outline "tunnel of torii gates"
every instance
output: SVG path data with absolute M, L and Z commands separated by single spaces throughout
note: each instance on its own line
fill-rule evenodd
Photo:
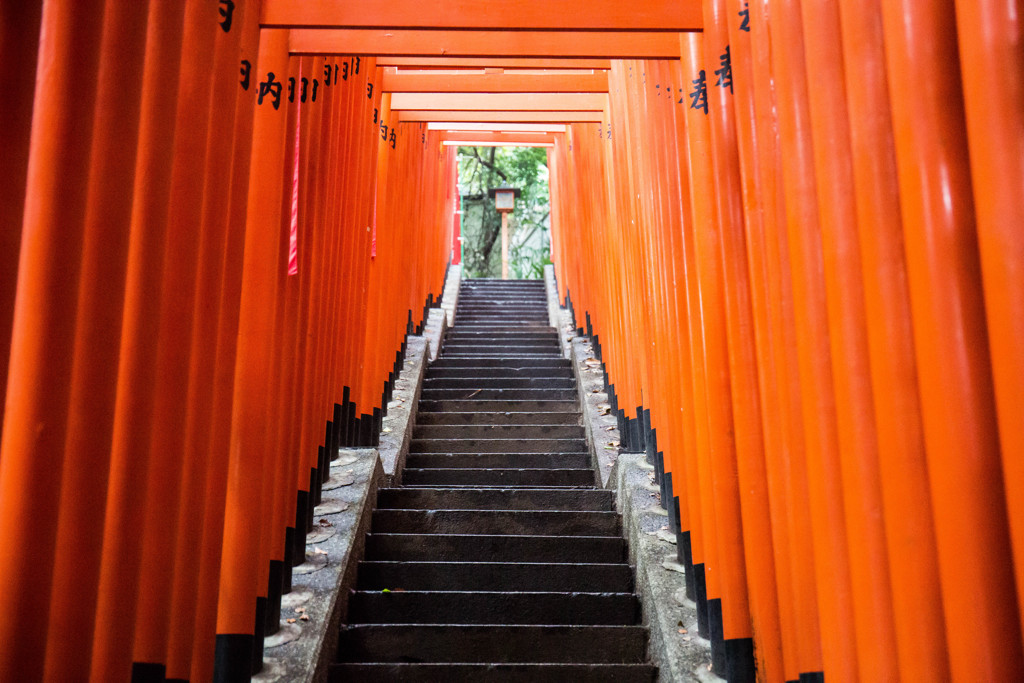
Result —
M 626 449 L 655 446 L 690 583 L 702 613 L 719 611 L 723 644 L 752 643 L 760 681 L 1007 681 L 1024 672 L 1018 586 L 1024 586 L 1024 76 L 1021 2 L 1012 0 L 520 0 L 355 2 L 351 0 L 51 0 L 0 5 L 0 358 L 6 394 L 0 461 L 0 668 L 2 681 L 247 680 L 252 650 L 298 559 L 326 455 L 339 446 L 374 445 L 408 332 L 418 333 L 457 252 L 456 145 L 546 145 L 551 174 L 552 250 L 559 295 L 603 361 Z

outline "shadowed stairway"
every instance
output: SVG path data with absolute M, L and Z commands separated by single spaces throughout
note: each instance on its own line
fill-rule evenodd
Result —
M 381 489 L 338 652 L 338 662 L 331 667 L 332 681 L 652 681 L 658 670 L 647 662 L 647 638 L 612 492 L 595 487 L 570 361 L 560 357 L 557 333 L 548 324 L 545 290 L 542 281 L 468 280 L 461 287 L 454 328 L 447 335 L 440 358 L 427 369 L 412 443 L 400 488 Z

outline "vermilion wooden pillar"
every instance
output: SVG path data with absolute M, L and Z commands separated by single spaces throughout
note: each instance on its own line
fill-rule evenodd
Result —
M 175 563 L 167 561 L 176 548 L 181 497 L 189 454 L 185 452 L 188 409 L 209 409 L 210 405 L 190 406 L 190 366 L 201 362 L 197 355 L 207 352 L 208 346 L 193 346 L 196 298 L 204 200 L 207 141 L 211 111 L 210 87 L 212 78 L 207 55 L 211 53 L 218 28 L 216 9 L 199 0 L 186 3 L 182 35 L 180 79 L 176 104 L 177 120 L 164 252 L 163 283 L 159 305 L 161 325 L 157 343 L 152 351 L 156 365 L 154 381 L 154 415 L 147 445 L 149 452 L 138 600 L 133 651 L 133 678 L 150 681 L 164 677 L 169 633 Z M 197 401 L 207 398 L 193 392 L 192 397 Z
M 953 3 L 929 0 L 910 3 L 902 1 L 881 3 L 903 222 L 903 230 L 920 394 L 952 676 L 956 679 L 982 676 L 992 680 L 1011 679 L 1024 667 L 1014 570 L 1006 555 L 1010 540 L 978 245 Z M 959 630 L 966 627 L 976 636 L 969 641 L 957 638 Z M 910 92 L 914 83 L 928 83 L 928 89 Z M 951 495 L 958 505 L 948 505 Z
M 1018 418 L 1024 411 L 1024 236 L 1019 228 L 1024 224 L 1024 204 L 1021 200 L 1021 189 L 1024 184 L 1024 22 L 1019 4 L 986 0 L 956 2 L 957 42 L 959 49 L 977 225 L 992 366 L 996 394 L 1004 481 L 1013 545 L 1017 593 L 1024 591 L 1024 457 L 1024 421 Z M 1018 610 L 1023 624 L 1024 613 Z
M 0 110 L 0 145 L 5 151 L 0 161 L 0 268 L 0 391 L 6 387 L 13 320 L 29 154 L 33 100 L 42 8 L 40 3 L 16 3 L 4 8 L 0 31 L 0 90 L 6 94 L 7 105 Z M 3 422 L 3 408 L 0 406 L 0 428 Z
M 148 6 L 143 3 L 109 5 L 105 14 L 89 175 L 74 354 L 75 361 L 70 380 L 70 406 L 65 449 L 72 457 L 65 459 L 57 512 L 58 530 L 50 608 L 45 675 L 50 680 L 72 680 L 87 672 L 92 650 L 92 638 L 103 543 L 104 512 L 113 433 L 122 319 L 124 305 L 132 204 L 130 189 L 134 184 L 139 124 L 143 61 L 124 59 L 124 53 L 144 54 Z
M 740 138 L 736 129 L 736 83 L 749 69 L 735 68 L 746 63 L 745 45 L 731 42 L 728 27 L 739 15 L 727 17 L 726 0 L 711 0 L 705 3 L 706 39 L 717 47 L 720 71 L 724 68 L 722 52 L 727 52 L 729 73 L 720 73 L 713 84 L 708 81 L 708 100 L 720 236 L 727 330 L 729 341 L 729 372 L 736 441 L 736 452 L 746 569 L 750 600 L 751 631 L 738 634 L 739 641 L 727 642 L 730 673 L 738 679 L 753 677 L 753 631 L 759 637 L 758 656 L 760 668 L 770 679 L 783 677 L 783 669 L 776 575 L 772 545 L 772 523 L 766 470 L 754 329 L 745 221 L 761 219 L 759 215 L 747 218 L 744 211 L 744 190 L 754 212 L 757 207 L 751 196 L 757 192 L 756 174 L 749 172 L 745 183 L 740 170 Z M 705 47 L 705 64 L 713 63 Z
M 206 28 L 214 37 L 212 75 L 208 97 L 212 108 L 205 143 L 205 169 L 196 179 L 204 182 L 195 294 L 192 316 L 194 323 L 190 343 L 193 351 L 188 372 L 187 417 L 183 452 L 184 464 L 175 549 L 166 664 L 168 680 L 189 680 L 196 627 L 203 603 L 197 602 L 203 562 L 204 521 L 208 483 L 217 470 L 226 468 L 227 449 L 211 449 L 211 438 L 219 423 L 229 422 L 229 412 L 216 412 L 215 389 L 219 347 L 215 342 L 222 310 L 221 294 L 226 271 L 225 256 L 231 229 L 228 212 L 231 182 L 231 160 L 235 139 L 236 91 L 239 87 L 236 71 L 246 6 L 236 4 L 228 32 L 214 20 L 217 15 L 206 14 Z M 213 637 L 209 632 L 205 635 L 212 643 Z
M 772 64 L 778 82 L 780 135 L 786 212 L 789 271 L 781 276 L 791 279 L 798 365 L 791 368 L 791 380 L 799 385 L 809 494 L 812 521 L 824 667 L 830 676 L 857 677 L 857 647 L 853 628 L 854 608 L 850 582 L 850 565 L 838 454 L 833 385 L 823 282 L 820 277 L 822 260 L 809 119 L 802 24 L 798 3 L 786 1 L 771 5 L 773 45 L 780 45 Z
M 218 602 L 216 681 L 246 680 L 251 674 L 255 599 L 259 589 L 259 567 L 251 558 L 259 557 L 261 525 L 264 518 L 262 483 L 266 430 L 265 381 L 270 368 L 275 292 L 280 219 L 286 112 L 273 107 L 272 93 L 265 93 L 262 104 L 256 104 L 247 209 L 243 278 L 239 311 L 238 345 L 235 372 L 229 471 L 219 597 Z M 287 31 L 266 29 L 260 35 L 259 56 L 254 68 L 255 85 L 268 82 L 271 72 L 279 84 L 287 72 Z
M 851 579 L 857 599 L 855 612 L 861 675 L 879 679 L 891 679 L 899 675 L 888 550 L 886 545 L 879 456 L 868 347 L 867 324 L 859 246 L 856 233 L 855 195 L 849 191 L 853 179 L 852 154 L 841 44 L 823 35 L 840 33 L 839 5 L 835 2 L 824 2 L 803 6 L 804 25 L 817 27 L 805 33 L 808 81 L 822 85 L 809 88 L 811 124 L 813 134 L 829 326 L 835 386 L 839 445 L 851 562 Z
M 27 175 L 17 285 L 6 390 L 6 405 L 0 455 L 0 564 L 0 595 L 6 604 L 16 604 L 23 595 L 33 596 L 37 608 L 20 619 L 7 620 L 0 629 L 0 678 L 14 680 L 38 679 L 44 663 L 57 516 L 42 514 L 41 483 L 51 492 L 59 491 L 69 412 L 70 378 L 73 366 L 78 286 L 84 232 L 97 69 L 100 58 L 104 2 L 49 2 L 43 10 Z
M 199 581 L 196 599 L 198 607 L 216 603 L 219 587 L 229 461 L 229 449 L 239 313 L 238 305 L 241 295 L 253 118 L 258 89 L 251 78 L 247 81 L 237 78 L 233 81 L 234 113 L 234 136 L 227 192 L 226 218 L 229 228 L 224 250 L 222 285 L 219 294 L 219 312 L 216 336 L 217 358 L 214 380 L 213 411 L 218 418 L 213 425 L 209 445 L 211 460 L 205 495 Z M 196 609 L 190 673 L 193 681 L 211 680 L 214 672 L 215 644 L 217 613 L 212 609 Z M 242 30 L 238 57 L 253 64 L 256 60 L 260 29 L 253 5 L 236 5 L 237 30 Z
M 110 471 L 97 602 L 90 679 L 95 681 L 116 680 L 129 675 L 132 651 L 124 644 L 132 639 L 135 617 L 140 564 L 139 539 L 143 530 L 145 487 L 149 460 L 148 441 L 153 418 L 155 370 L 152 354 L 159 338 L 159 308 L 155 303 L 161 292 L 173 153 L 183 14 L 184 6 L 176 2 L 150 4 L 147 30 L 138 149 L 133 195 L 126 289 Z

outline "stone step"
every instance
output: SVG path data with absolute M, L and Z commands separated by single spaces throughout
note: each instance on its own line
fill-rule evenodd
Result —
M 646 660 L 647 632 L 643 626 L 474 625 L 368 625 L 356 624 L 341 630 L 338 647 L 338 660 L 345 662 L 362 661 L 387 662 L 391 661 L 481 663 L 530 662 L 642 663 Z
M 541 377 L 509 378 L 439 378 L 427 377 L 423 384 L 423 389 L 459 389 L 490 388 L 509 389 L 517 388 L 526 389 L 575 389 L 575 379 L 570 377 L 559 378 Z
M 620 536 L 582 536 L 466 534 L 371 533 L 366 536 L 365 559 L 384 561 L 431 561 L 440 557 L 453 562 L 470 562 L 485 561 L 503 563 L 511 567 L 521 562 L 563 563 L 574 567 L 582 559 L 592 563 L 625 563 L 627 554 L 625 539 Z M 450 489 L 455 494 L 479 489 Z M 414 492 L 433 491 L 437 489 L 402 489 Z M 556 490 L 551 492 L 562 493 L 570 490 Z M 500 492 L 507 489 L 493 489 Z
M 574 400 L 503 400 L 485 399 L 477 396 L 467 400 L 442 399 L 438 400 L 422 399 L 419 404 L 419 413 L 430 412 L 496 412 L 519 413 L 544 412 L 578 412 L 578 403 Z
M 590 464 L 590 454 L 585 452 L 569 453 L 527 452 L 523 453 L 487 452 L 459 453 L 432 453 L 411 452 L 407 458 L 406 467 L 412 469 L 447 469 L 460 468 L 493 469 L 522 468 L 533 469 L 586 469 Z
M 557 331 L 552 328 L 544 330 L 516 330 L 491 332 L 484 330 L 479 331 L 473 330 L 467 330 L 453 327 L 448 330 L 444 339 L 542 339 L 546 340 L 559 338 Z
M 423 509 L 458 509 L 541 510 L 546 509 L 565 510 L 614 511 L 614 496 L 610 490 L 594 489 L 576 489 L 562 490 L 517 488 L 513 489 L 452 489 L 410 488 L 401 487 L 379 489 L 376 508 Z
M 468 388 L 448 389 L 425 387 L 421 390 L 421 400 L 426 401 L 444 400 L 449 401 L 467 400 L 474 399 L 480 401 L 484 400 L 507 401 L 513 400 L 520 401 L 574 401 L 579 396 L 574 388 L 562 389 L 551 389 L 513 388 L 509 389 L 491 388 Z
M 525 439 L 415 439 L 411 441 L 409 453 L 488 453 L 507 454 L 528 453 L 543 454 L 566 453 L 587 453 L 587 446 L 584 439 L 531 438 Z
M 481 336 L 473 338 L 445 337 L 443 348 L 475 348 L 500 350 L 520 348 L 559 348 L 559 340 L 553 337 L 536 339 L 515 337 L 502 339 L 485 337 Z
M 497 358 L 475 360 L 471 359 L 454 359 L 441 357 L 429 365 L 430 370 L 438 369 L 459 368 L 459 369 L 484 367 L 508 369 L 565 368 L 571 370 L 571 361 L 561 357 L 550 357 L 526 359 L 521 360 Z
M 473 352 L 460 350 L 448 353 L 443 357 L 458 359 L 488 360 L 492 359 L 505 360 L 523 360 L 553 358 L 557 358 L 557 356 L 549 353 L 527 351 L 501 352 Z
M 575 412 L 426 412 L 421 408 L 417 415 L 417 428 L 428 426 L 455 426 L 478 425 L 488 426 L 505 425 L 510 426 L 533 425 L 563 425 L 580 426 L 580 414 Z
M 328 673 L 329 683 L 391 683 L 398 681 L 405 683 L 546 683 L 651 683 L 657 680 L 657 667 L 647 664 L 602 664 L 528 663 L 504 664 L 394 663 L 331 664 Z
M 497 534 L 528 535 L 619 535 L 621 530 L 620 519 L 617 513 L 611 511 L 493 510 L 410 510 L 377 508 L 374 512 L 371 525 L 371 533 L 420 533 L 488 535 Z
M 475 438 L 492 439 L 496 438 L 507 439 L 537 438 L 550 439 L 585 439 L 584 427 L 577 425 L 526 424 L 517 425 L 499 424 L 478 424 L 457 426 L 445 425 L 420 425 L 415 426 L 413 433 L 413 439 L 471 439 Z
M 394 590 L 417 591 L 508 591 L 540 592 L 633 593 L 632 571 L 629 565 L 619 563 L 593 564 L 554 564 L 527 561 L 511 564 L 504 562 L 462 562 L 440 561 L 414 562 L 386 561 L 363 561 L 358 565 L 357 589 L 367 591 Z
M 421 591 L 388 589 L 389 591 L 357 591 L 349 597 L 350 620 L 354 623 L 369 624 L 517 624 L 614 625 L 632 625 L 639 621 L 639 606 L 636 596 L 631 593 L 616 593 L 506 592 L 468 591 Z
M 488 380 L 505 378 L 512 379 L 527 379 L 531 378 L 548 379 L 571 379 L 575 377 L 570 367 L 511 368 L 489 367 L 472 367 L 468 368 L 448 367 L 437 367 L 436 363 L 429 366 L 424 376 L 426 380 L 446 379 Z
M 461 322 L 458 326 L 449 327 L 449 332 L 459 332 L 475 334 L 494 334 L 515 333 L 515 332 L 527 334 L 540 333 L 546 333 L 553 329 L 549 324 L 533 323 L 529 325 L 518 325 L 514 323 L 508 324 L 504 323 L 498 324 L 465 322 Z
M 543 486 L 580 486 L 595 485 L 595 475 L 591 469 L 551 469 L 445 468 L 431 468 L 423 469 L 405 468 L 403 475 L 403 485 L 412 486 L 526 486 L 530 487 Z

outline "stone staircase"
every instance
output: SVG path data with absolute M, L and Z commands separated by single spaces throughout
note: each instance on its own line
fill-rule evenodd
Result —
M 354 592 L 349 601 L 348 625 L 342 628 L 336 662 L 330 669 L 331 681 L 518 681 L 533 683 L 549 681 L 653 681 L 658 670 L 647 662 L 647 638 L 612 492 L 595 487 L 571 366 L 560 354 L 557 332 L 549 326 L 544 286 L 541 281 L 467 280 L 461 286 L 454 326 L 446 336 L 441 357 L 428 368 L 401 487 L 380 490 Z

